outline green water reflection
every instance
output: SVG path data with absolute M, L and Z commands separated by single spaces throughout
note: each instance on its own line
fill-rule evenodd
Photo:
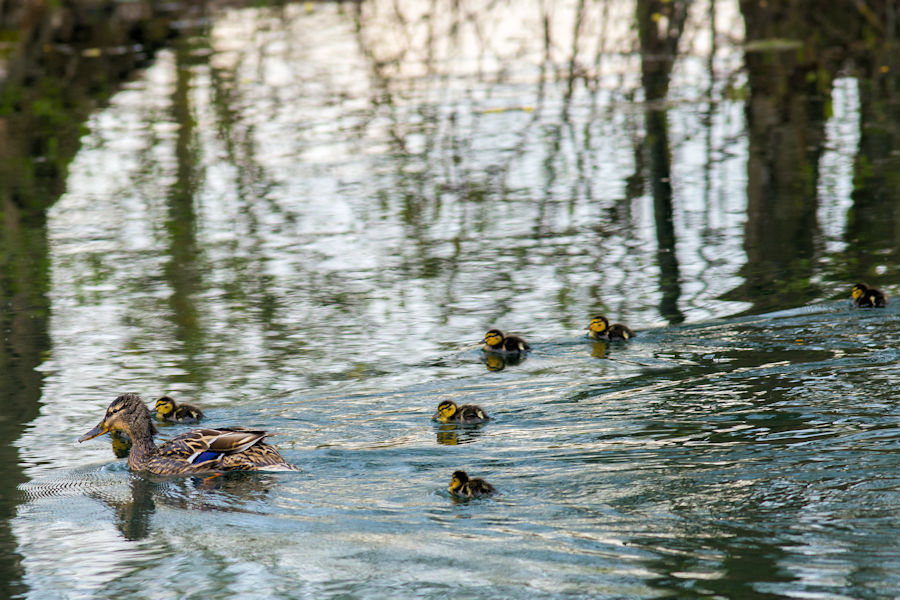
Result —
M 840 384 L 818 380 L 828 368 L 863 369 L 848 378 L 859 386 L 896 384 L 880 362 L 861 367 L 853 360 L 879 350 L 894 325 L 848 316 L 831 305 L 819 319 L 776 328 L 777 316 L 695 330 L 690 324 L 827 302 L 845 295 L 857 279 L 896 293 L 900 282 L 900 113 L 895 6 L 669 1 L 535 3 L 522 0 L 469 9 L 460 4 L 319 3 L 196 8 L 136 2 L 82 10 L 58 7 L 26 23 L 0 10 L 4 35 L 0 89 L 0 312 L 2 372 L 0 550 L 4 597 L 29 596 L 23 560 L 47 558 L 11 530 L 25 499 L 12 491 L 29 479 L 110 459 L 108 448 L 73 448 L 66 430 L 92 420 L 116 392 L 139 389 L 147 398 L 174 390 L 209 407 L 217 419 L 252 420 L 300 434 L 284 437 L 295 454 L 359 439 L 359 456 L 331 455 L 339 469 L 354 469 L 370 449 L 402 448 L 416 456 L 415 472 L 427 472 L 446 455 L 426 454 L 435 446 L 475 461 L 483 448 L 497 473 L 516 468 L 520 448 L 501 444 L 518 419 L 555 432 L 559 446 L 580 433 L 541 409 L 552 400 L 572 407 L 647 392 L 651 409 L 631 431 L 621 413 L 603 414 L 639 441 L 750 446 L 749 454 L 821 434 L 826 416 L 795 402 L 780 378 L 841 394 Z M 812 543 L 789 525 L 793 514 L 828 512 L 802 490 L 757 472 L 739 506 L 701 506 L 715 517 L 696 519 L 698 508 L 676 502 L 697 484 L 716 498 L 740 498 L 743 491 L 705 481 L 703 468 L 654 490 L 664 522 L 677 523 L 670 537 L 641 527 L 624 538 L 652 555 L 640 584 L 662 594 L 780 597 L 780 585 L 806 585 L 790 544 Z M 213 491 L 161 484 L 129 476 L 129 492 L 103 498 L 124 541 L 150 544 L 156 523 L 174 510 L 293 506 L 295 490 L 270 498 L 278 479 Z M 524 392 L 538 416 L 507 403 L 500 425 L 468 430 L 417 424 L 439 396 L 485 393 L 502 405 Z M 537 341 L 535 354 L 521 363 L 483 357 L 472 349 L 487 326 L 515 329 Z M 590 315 L 600 311 L 642 330 L 635 345 L 573 345 Z M 725 431 L 696 405 L 723 397 L 755 402 L 753 412 L 712 411 L 738 432 Z M 373 415 L 402 433 L 359 431 L 342 420 Z M 681 399 L 694 414 L 682 420 L 665 402 Z M 576 592 L 599 591 L 590 576 Z M 835 503 L 823 481 L 809 484 Z M 860 593 L 871 583 L 861 564 Z M 780 476 L 804 461 L 790 457 Z M 409 466 L 388 454 L 390 469 Z M 780 501 L 788 516 L 769 512 Z

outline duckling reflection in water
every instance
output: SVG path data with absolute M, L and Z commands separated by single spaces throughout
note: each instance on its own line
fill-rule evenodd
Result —
M 447 490 L 454 496 L 460 498 L 475 498 L 479 497 L 490 496 L 496 493 L 496 488 L 481 478 L 470 478 L 465 471 L 457 470 L 452 475 L 450 484 Z
M 131 439 L 126 435 L 119 431 L 110 432 L 110 438 L 112 450 L 116 458 L 126 458 L 129 454 L 132 447 Z
M 436 442 L 442 445 L 455 446 L 474 442 L 484 433 L 480 430 L 483 424 L 475 424 L 460 427 L 460 424 L 450 423 L 445 424 L 441 423 L 436 426 Z
M 607 358 L 608 340 L 597 340 L 592 343 L 591 357 L 596 358 Z
M 626 341 L 634 337 L 634 333 L 628 326 L 618 323 L 610 325 L 608 319 L 602 315 L 598 315 L 591 320 L 587 328 L 589 337 L 595 340 Z
M 851 293 L 851 297 L 854 306 L 861 308 L 882 308 L 886 307 L 887 301 L 887 297 L 881 290 L 870 288 L 865 284 L 858 283 L 853 286 Z
M 446 400 L 439 403 L 436 412 L 432 418 L 442 423 L 478 424 L 483 423 L 490 419 L 486 412 L 479 406 L 470 404 L 458 405 L 454 402 L 450 400 Z
M 155 402 L 155 408 L 158 421 L 177 423 L 196 423 L 203 419 L 204 415 L 200 409 L 189 404 L 177 404 L 174 399 L 168 396 L 162 396 Z
M 484 336 L 484 344 L 482 348 L 485 352 L 497 354 L 505 356 L 520 356 L 528 352 L 531 348 L 524 338 L 514 335 L 505 335 L 500 329 L 490 329 Z
M 500 371 L 506 368 L 506 366 L 514 366 L 519 364 L 526 360 L 527 354 L 514 354 L 504 355 L 491 352 L 484 352 L 484 361 L 486 368 L 490 371 Z

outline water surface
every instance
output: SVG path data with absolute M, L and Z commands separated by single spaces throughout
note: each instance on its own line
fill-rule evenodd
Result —
M 797 50 L 791 43 L 742 46 L 743 20 L 759 25 L 728 1 L 688 15 L 671 69 L 651 67 L 658 39 L 627 24 L 647 3 L 567 3 L 547 13 L 529 2 L 496 3 L 482 12 L 442 10 L 367 1 L 356 7 L 327 4 L 225 9 L 187 30 L 88 118 L 61 195 L 46 212 L 43 300 L 15 312 L 41 327 L 8 339 L 27 340 L 35 395 L 12 446 L 9 535 L 20 597 L 441 597 L 750 597 L 881 598 L 900 593 L 897 506 L 898 308 L 853 310 L 846 297 L 857 277 L 897 292 L 896 202 L 873 177 L 889 166 L 869 158 L 872 81 L 846 70 L 832 74 L 828 111 L 819 111 L 820 97 L 802 90 L 803 118 L 764 123 L 762 105 L 777 99 L 750 53 Z M 212 425 L 244 424 L 279 432 L 273 441 L 301 472 L 167 479 L 131 474 L 103 439 L 76 444 L 117 394 L 135 390 L 149 402 L 165 392 L 202 406 Z M 486 360 L 477 342 L 494 325 L 524 334 L 535 348 L 519 365 Z M 481 404 L 494 418 L 484 426 L 456 428 L 430 422 L 435 406 L 444 399 Z M 453 469 L 487 478 L 502 492 L 495 498 L 460 503 L 445 491 Z M 587 341 L 583 327 L 599 311 L 636 328 L 639 337 L 627 344 Z M 773 131 L 818 139 L 813 156 L 765 143 Z

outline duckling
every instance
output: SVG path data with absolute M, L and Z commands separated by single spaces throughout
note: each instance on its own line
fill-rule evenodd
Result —
M 610 325 L 609 321 L 604 315 L 598 315 L 591 320 L 587 328 L 589 337 L 595 340 L 628 340 L 634 336 L 634 332 L 630 328 L 625 325 L 618 323 Z
M 524 338 L 514 335 L 507 336 L 500 329 L 491 329 L 484 335 L 484 345 L 482 349 L 487 352 L 492 352 L 507 355 L 516 355 L 528 352 L 531 348 Z
M 155 408 L 158 420 L 176 423 L 196 423 L 205 417 L 201 410 L 194 406 L 187 404 L 178 405 L 175 400 L 168 396 L 163 396 L 158 399 L 155 404 Z
M 628 326 L 617 323 L 610 326 L 608 330 L 608 336 L 609 340 L 624 340 L 626 341 L 634 337 L 634 333 Z
M 472 498 L 492 495 L 496 493 L 496 488 L 481 478 L 474 478 L 470 479 L 466 472 L 461 470 L 456 470 L 452 475 L 450 484 L 447 490 L 454 496 L 465 498 Z
M 459 406 L 454 402 L 449 400 L 445 400 L 438 404 L 437 410 L 432 419 L 445 423 L 477 424 L 482 423 L 490 419 L 481 407 L 476 405 L 466 404 Z
M 610 325 L 608 319 L 602 315 L 598 315 L 593 318 L 587 328 L 589 337 L 596 340 L 609 340 L 608 332 Z
M 853 303 L 856 307 L 865 308 L 881 308 L 886 307 L 887 301 L 886 295 L 880 290 L 869 287 L 862 283 L 856 283 L 851 290 L 851 295 Z

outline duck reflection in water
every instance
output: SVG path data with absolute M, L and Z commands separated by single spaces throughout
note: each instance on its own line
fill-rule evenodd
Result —
M 154 491 L 159 485 L 140 476 L 131 475 L 129 481 L 131 488 L 131 501 L 118 503 L 109 502 L 116 514 L 116 526 L 126 540 L 138 540 L 146 538 L 149 534 L 150 530 L 151 517 L 155 511 Z
M 138 540 L 146 538 L 150 534 L 153 516 L 158 503 L 183 510 L 195 509 L 205 511 L 240 512 L 254 512 L 241 507 L 245 504 L 256 503 L 266 497 L 278 481 L 275 476 L 263 473 L 243 472 L 228 472 L 214 478 L 195 477 L 175 479 L 142 474 L 128 473 L 131 499 L 123 500 L 115 499 L 103 494 L 95 493 L 89 495 L 101 500 L 113 509 L 115 516 L 115 526 L 126 540 Z

